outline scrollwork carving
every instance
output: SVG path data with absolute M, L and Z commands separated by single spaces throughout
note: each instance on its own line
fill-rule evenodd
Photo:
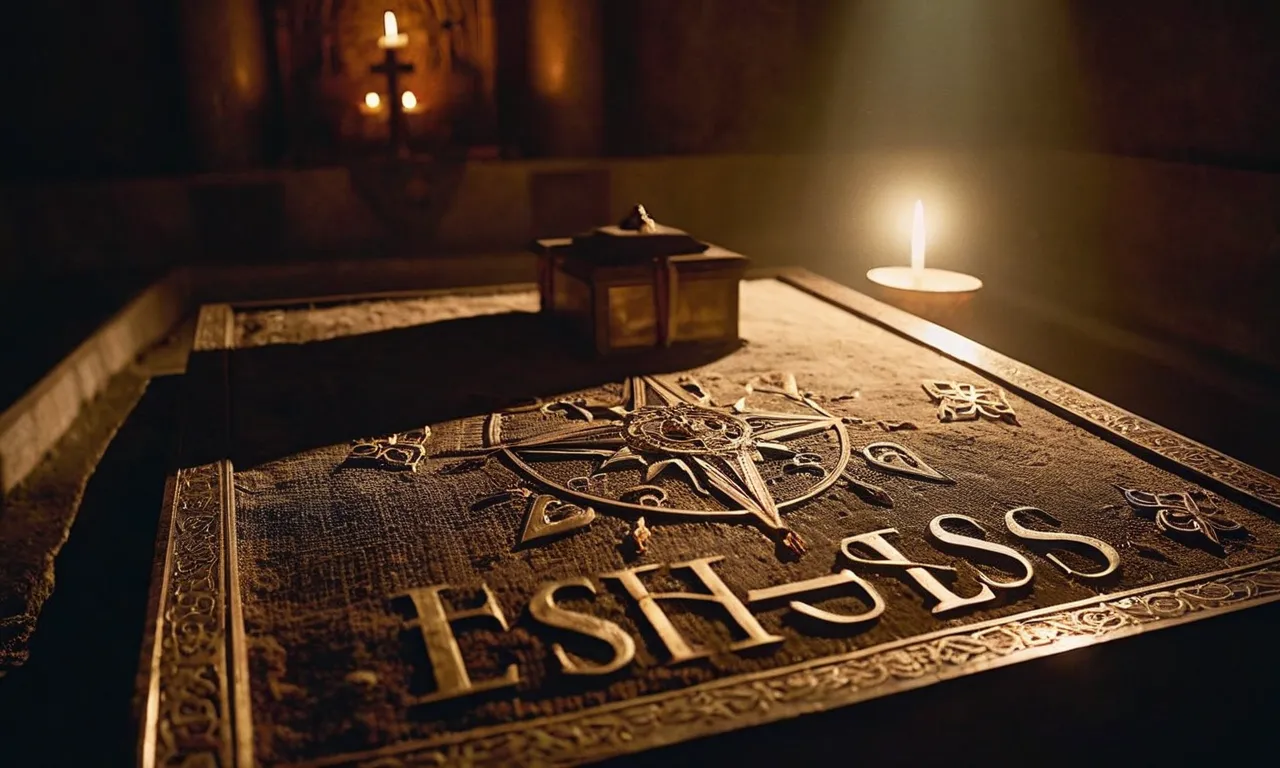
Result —
M 222 479 L 218 463 L 178 471 L 172 513 L 168 576 L 161 598 L 158 659 L 153 674 L 158 677 L 154 748 L 146 764 L 158 766 L 182 764 L 223 765 L 230 763 L 230 712 L 227 668 L 225 599 L 223 593 L 223 536 Z
M 353 442 L 345 462 L 350 465 L 367 465 L 387 470 L 416 472 L 419 465 L 426 457 L 426 443 L 431 439 L 431 430 L 429 426 L 392 434 L 381 438 L 362 439 Z
M 981 416 L 993 420 L 1002 420 L 1012 424 L 1018 424 L 1016 414 L 1005 398 L 1004 393 L 997 388 L 981 386 L 959 382 L 935 380 L 923 382 L 923 388 L 931 399 L 938 404 L 938 418 L 943 422 L 978 420 Z
M 1202 539 L 1216 547 L 1221 547 L 1221 534 L 1243 533 L 1245 529 L 1242 525 L 1217 509 L 1203 508 L 1194 500 L 1189 492 L 1154 493 L 1116 486 L 1133 508 L 1149 512 L 1153 515 L 1159 529 L 1167 534 L 1189 536 Z

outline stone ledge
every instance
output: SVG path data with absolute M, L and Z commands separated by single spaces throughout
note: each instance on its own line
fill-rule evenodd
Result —
M 323 262 L 279 265 L 180 268 L 144 289 L 0 416 L 0 493 L 7 494 L 25 479 L 65 433 L 85 405 L 93 401 L 110 380 L 148 348 L 156 344 L 202 304 L 216 301 L 295 300 L 361 293 L 410 292 L 443 288 L 534 281 L 533 255 L 520 253 L 466 258 Z

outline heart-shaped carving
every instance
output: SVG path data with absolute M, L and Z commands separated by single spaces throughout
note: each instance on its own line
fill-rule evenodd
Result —
M 588 526 L 594 521 L 596 514 L 592 507 L 581 507 L 575 504 L 563 502 L 550 495 L 538 495 L 534 500 L 519 543 L 523 545 L 533 541 L 566 534 Z

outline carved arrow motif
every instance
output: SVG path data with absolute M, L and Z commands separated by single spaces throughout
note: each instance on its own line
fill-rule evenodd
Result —
M 569 533 L 590 525 L 595 520 L 596 512 L 589 506 L 585 507 L 563 502 L 550 495 L 538 495 L 534 501 L 519 542 L 522 545 L 537 540 Z
M 931 481 L 949 484 L 955 483 L 952 479 L 933 468 L 914 452 L 904 446 L 891 442 L 874 442 L 867 445 L 862 452 L 865 458 L 872 467 L 888 472 L 912 476 Z

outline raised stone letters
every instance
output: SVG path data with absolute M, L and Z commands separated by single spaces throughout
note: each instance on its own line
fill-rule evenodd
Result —
M 553 643 L 552 650 L 564 673 L 572 675 L 606 675 L 621 669 L 634 659 L 636 647 L 633 638 L 615 623 L 586 614 L 567 610 L 555 604 L 555 595 L 558 590 L 579 586 L 594 595 L 597 591 L 588 577 L 578 577 L 543 584 L 535 594 L 529 605 L 531 617 L 544 625 L 594 638 L 608 644 L 613 652 L 612 660 L 604 664 L 585 663 L 569 656 L 560 643 Z
M 1034 568 L 1028 559 L 1012 548 L 977 538 L 954 533 L 943 529 L 942 524 L 949 521 L 960 521 L 968 524 L 985 533 L 985 529 L 973 518 L 960 514 L 944 514 L 936 517 L 930 522 L 929 531 L 932 536 L 944 544 L 996 554 L 1013 560 L 1019 564 L 1024 572 L 1023 577 L 1010 581 L 1000 581 L 993 579 L 979 569 L 978 577 L 983 583 L 992 587 L 1008 590 L 1024 587 L 1031 582 L 1034 576 Z
M 789 610 L 813 621 L 845 630 L 877 621 L 887 609 L 886 600 L 872 583 L 847 568 L 816 577 L 749 590 L 744 603 L 711 567 L 725 557 L 717 555 L 669 565 L 649 564 L 597 576 L 618 581 L 676 664 L 709 656 L 718 649 L 693 642 L 677 628 L 662 605 L 663 601 L 687 601 L 715 606 L 742 639 L 730 642 L 720 650 L 737 651 L 783 643 L 785 638 L 768 632 L 746 606 L 769 608 L 767 604 L 785 600 Z M 985 528 L 970 516 L 952 513 L 934 516 L 927 531 L 938 544 L 1009 560 L 1016 564 L 1019 576 L 997 579 L 976 568 L 980 589 L 972 596 L 961 596 L 934 575 L 940 573 L 956 574 L 954 566 L 912 561 L 885 537 L 900 533 L 893 527 L 846 537 L 839 546 L 846 560 L 877 570 L 898 570 L 936 602 L 930 612 L 940 615 L 993 602 L 999 592 L 1028 587 L 1035 577 L 1033 562 L 1014 548 L 985 540 Z M 437 690 L 412 702 L 423 704 L 516 685 L 520 680 L 516 665 L 510 664 L 501 677 L 475 682 L 466 669 L 454 632 L 454 624 L 467 619 L 486 620 L 506 631 L 508 624 L 489 586 L 482 583 L 483 605 L 467 610 L 449 610 L 442 595 L 453 587 L 441 585 L 408 591 L 418 616 L 407 624 L 422 631 Z M 619 671 L 636 661 L 637 641 L 618 623 L 558 605 L 556 599 L 561 590 L 580 589 L 594 596 L 598 586 L 589 576 L 578 576 L 542 584 L 529 600 L 529 616 L 537 624 L 599 641 L 612 651 L 605 662 L 572 656 L 560 642 L 550 642 L 550 649 L 564 675 L 605 676 Z M 1059 521 L 1033 507 L 1018 507 L 1005 514 L 1004 522 L 1014 537 L 1046 547 L 1084 547 L 1107 563 L 1103 569 L 1089 573 L 1076 571 L 1051 552 L 1044 556 L 1069 575 L 1086 579 L 1102 579 L 1120 568 L 1120 554 L 1103 540 L 1084 535 L 1029 529 L 1022 521 L 1037 515 L 1052 524 Z M 690 572 L 702 591 L 652 592 L 641 576 L 666 567 Z M 818 600 L 856 595 L 867 607 L 857 613 L 839 613 L 816 606 Z M 981 534 L 969 535 L 947 530 L 943 525 L 959 522 L 977 529 Z
M 746 639 L 730 644 L 728 650 L 735 651 L 784 642 L 785 638 L 768 633 L 746 607 L 712 569 L 710 564 L 725 559 L 721 556 L 695 559 L 687 562 L 672 564 L 670 569 L 688 568 L 697 578 L 709 593 L 677 592 L 651 593 L 638 575 L 659 569 L 661 565 L 648 565 L 601 575 L 601 578 L 617 579 L 631 598 L 635 600 L 643 615 L 661 639 L 670 655 L 672 663 L 679 663 L 710 655 L 711 649 L 695 650 L 675 627 L 659 604 L 660 600 L 683 600 L 717 604 L 721 606 L 736 625 L 747 635 Z
M 1017 519 L 1019 515 L 1027 516 L 1038 515 L 1052 523 L 1059 524 L 1057 520 L 1038 508 L 1024 506 L 1009 510 L 1005 517 L 1005 523 L 1012 534 L 1024 540 L 1040 542 L 1057 542 L 1059 546 L 1071 544 L 1092 549 L 1101 555 L 1107 564 L 1103 570 L 1092 573 L 1085 573 L 1073 569 L 1052 552 L 1048 552 L 1043 555 L 1070 576 L 1086 579 L 1103 579 L 1117 572 L 1120 566 L 1120 556 L 1118 551 L 1105 541 L 1089 536 L 1059 532 L 1039 531 L 1025 527 Z
M 845 569 L 836 573 L 796 582 L 750 591 L 747 596 L 750 604 L 765 603 L 776 600 L 804 596 L 852 584 L 860 589 L 872 605 L 868 610 L 856 615 L 838 614 L 818 608 L 801 600 L 792 600 L 787 604 L 795 612 L 818 621 L 847 627 L 876 620 L 886 608 L 885 602 L 874 586 Z
M 453 588 L 446 584 L 411 590 L 405 594 L 413 603 L 417 616 L 416 620 L 408 622 L 408 626 L 420 628 L 436 684 L 436 692 L 412 700 L 413 705 L 427 704 L 500 688 L 514 686 L 520 681 L 516 664 L 509 665 L 501 677 L 479 682 L 473 682 L 466 668 L 452 627 L 453 623 L 470 619 L 492 619 L 504 632 L 508 627 L 505 617 L 492 591 L 487 584 L 481 585 L 486 601 L 477 608 L 457 611 L 449 610 L 444 603 L 441 593 Z
M 879 568 L 890 567 L 904 569 L 907 576 L 938 602 L 930 611 L 936 615 L 993 601 L 996 597 L 989 584 L 983 583 L 979 594 L 966 598 L 956 594 L 938 580 L 930 571 L 954 573 L 955 569 L 950 566 L 912 562 L 883 536 L 887 534 L 899 534 L 896 528 L 887 528 L 845 538 L 841 543 L 841 550 L 844 556 L 853 562 Z M 856 554 L 850 548 L 854 545 L 866 546 L 884 559 L 878 560 L 869 559 Z

